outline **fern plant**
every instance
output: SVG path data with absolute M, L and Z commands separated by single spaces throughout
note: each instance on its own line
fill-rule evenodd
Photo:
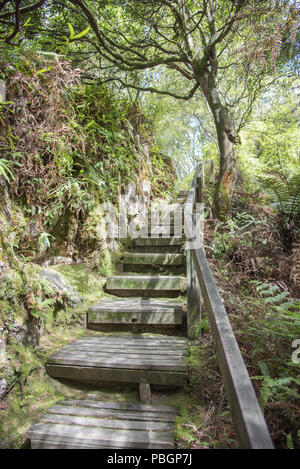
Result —
M 300 335 L 300 303 L 292 299 L 287 291 L 281 291 L 278 285 L 271 284 L 267 282 L 261 284 L 260 282 L 253 282 L 257 284 L 256 288 L 266 308 L 266 312 L 265 314 L 269 333 L 275 336 L 279 336 L 293 340 L 296 336 Z
M 263 375 L 251 377 L 255 380 L 260 380 L 262 383 L 260 393 L 262 407 L 266 404 L 271 401 L 279 401 L 285 398 L 287 394 L 291 399 L 299 399 L 300 395 L 291 385 L 293 384 L 298 387 L 300 386 L 300 379 L 290 376 L 285 376 L 277 378 L 273 378 L 270 373 L 268 366 L 266 362 L 260 361 L 258 364 L 262 374 Z
M 9 183 L 11 179 L 14 179 L 14 176 L 12 171 L 11 170 L 11 163 L 9 160 L 2 158 L 0 160 L 0 176 L 3 176 L 6 180 Z
M 264 187 L 271 194 L 271 204 L 275 209 L 279 216 L 278 218 L 281 237 L 284 244 L 288 249 L 291 249 L 294 241 L 300 214 L 300 172 L 289 176 L 281 172 L 278 172 L 261 177 L 260 179 Z

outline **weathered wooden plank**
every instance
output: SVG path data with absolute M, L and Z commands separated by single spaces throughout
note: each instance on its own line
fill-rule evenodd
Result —
M 173 298 L 177 298 L 180 294 L 184 293 L 184 288 L 181 290 L 177 289 L 145 288 L 110 288 L 105 290 L 111 294 L 116 296 L 125 298 L 126 297 L 131 297 L 142 296 L 146 298 L 153 297 L 157 298 L 160 297 Z
M 1 79 L 0 80 L 0 103 L 4 103 L 6 100 L 6 88 L 5 81 Z
M 180 239 L 183 239 L 184 232 L 183 227 L 182 225 L 173 225 L 173 227 L 170 223 L 170 225 L 154 225 L 150 226 L 150 224 L 148 228 L 149 235 L 153 238 L 157 238 L 161 236 L 164 237 L 168 237 L 172 238 L 172 237 Z
M 73 444 L 69 442 L 57 442 L 52 441 L 50 437 L 46 437 L 48 438 L 40 440 L 36 439 L 31 439 L 30 441 L 31 449 L 87 449 L 107 449 L 107 446 L 98 444 L 97 445 L 96 447 L 92 445 L 84 444 Z M 110 446 L 110 449 L 122 449 L 116 446 Z
M 136 360 L 141 361 L 146 363 L 156 361 L 168 362 L 173 356 L 175 360 L 181 361 L 184 364 L 183 355 L 163 355 L 159 354 L 154 351 L 151 355 L 149 354 L 143 354 L 143 352 L 139 352 L 127 353 L 129 352 L 124 350 L 119 355 L 119 350 L 113 354 L 110 352 L 98 351 L 72 350 L 64 348 L 60 351 L 54 353 L 50 358 L 57 358 L 60 356 L 71 356 L 91 358 L 95 358 L 96 361 L 106 360 L 110 361 L 111 358 L 118 360 L 120 357 L 120 361 L 132 360 L 133 364 Z
M 98 303 L 88 308 L 88 312 L 111 312 L 144 313 L 155 313 L 170 312 L 168 313 L 177 312 L 182 312 L 182 304 L 173 300 L 164 299 L 160 300 L 139 298 L 129 299 L 118 299 L 120 298 L 108 300 L 104 299 Z
M 48 411 L 48 414 L 70 415 L 84 417 L 90 417 L 106 419 L 113 418 L 113 419 L 142 421 L 165 422 L 174 422 L 174 415 L 169 412 L 163 412 L 162 410 L 160 414 L 156 412 L 146 411 L 141 412 L 141 411 L 113 409 L 108 409 L 94 408 L 74 406 L 68 406 L 59 405 L 51 407 Z
M 172 346 L 157 344 L 144 344 L 144 348 L 142 345 L 134 343 L 119 342 L 118 346 L 117 344 L 105 343 L 100 344 L 94 343 L 78 343 L 70 345 L 65 346 L 67 350 L 82 350 L 99 352 L 103 351 L 105 352 L 114 353 L 114 350 L 119 348 L 122 352 L 126 353 L 129 349 L 133 349 L 134 353 L 144 352 L 148 354 L 148 352 L 157 352 L 157 354 L 167 354 L 168 352 L 183 355 L 187 351 L 187 347 L 183 345 L 179 344 L 176 346 Z
M 157 342 L 153 341 L 153 343 L 150 342 L 146 343 L 139 341 L 140 342 L 121 340 L 116 342 L 102 341 L 101 340 L 93 342 L 91 341 L 74 342 L 68 345 L 69 348 L 77 346 L 82 346 L 89 347 L 93 350 L 96 350 L 96 347 L 103 347 L 101 348 L 107 347 L 107 350 L 111 350 L 113 348 L 119 348 L 117 347 L 125 348 L 129 347 L 137 349 L 137 350 L 143 348 L 143 345 L 147 349 L 152 349 L 156 347 L 156 349 L 160 349 L 175 350 L 179 349 L 180 350 L 185 350 L 187 347 L 185 343 L 176 342 L 169 344 L 165 342 Z
M 183 265 L 185 262 L 184 256 L 182 254 L 172 253 L 137 253 L 131 252 L 133 253 L 125 253 L 123 257 L 123 262 L 127 264 L 133 264 L 154 265 Z
M 130 342 L 139 342 L 143 344 L 147 343 L 169 343 L 167 344 L 187 343 L 187 339 L 182 337 L 171 337 L 159 335 L 140 335 L 136 334 L 132 335 L 113 335 L 111 334 L 107 335 L 103 335 L 91 336 L 85 336 L 81 338 L 76 340 L 76 342 L 86 341 L 93 342 L 113 341 L 116 343 L 123 341 Z
M 181 246 L 183 241 L 182 238 L 169 237 L 165 238 L 164 237 L 154 238 L 149 237 L 147 238 L 138 238 L 134 240 L 134 245 L 137 246 L 143 246 L 141 247 L 148 246 Z
M 147 382 L 154 385 L 176 387 L 184 386 L 187 382 L 187 372 L 165 371 L 152 370 L 124 369 L 105 368 L 80 366 L 62 365 L 56 365 L 48 364 L 46 365 L 49 376 L 53 378 L 62 378 L 81 382 L 104 383 L 108 382 L 113 383 L 127 383 L 138 384 L 141 382 Z
M 149 383 L 140 383 L 139 385 L 139 389 L 140 401 L 144 403 L 152 402 L 151 401 L 151 388 Z
M 84 357 L 93 357 L 98 360 L 102 359 L 107 360 L 114 359 L 112 360 L 118 359 L 119 353 L 113 353 L 109 350 L 105 351 L 105 348 L 101 351 L 85 350 L 78 350 L 70 349 L 65 347 L 51 355 L 51 358 L 57 357 L 65 354 L 68 355 Z M 166 362 L 166 361 L 170 361 L 169 355 L 156 353 L 154 349 L 152 354 L 144 354 L 142 350 L 139 350 L 132 353 L 128 353 L 125 347 L 120 355 L 120 360 L 123 361 L 129 359 L 141 361 L 158 360 Z M 175 354 L 170 356 L 174 356 L 174 359 L 179 361 L 184 362 L 184 356 L 181 354 Z
M 187 334 L 190 339 L 195 339 L 197 335 L 197 328 L 200 324 L 201 320 L 201 295 L 199 283 L 197 278 L 196 271 L 194 267 L 193 258 L 191 250 L 187 250 L 187 309 Z
M 102 347 L 107 347 L 107 350 L 111 350 L 113 348 L 119 348 L 117 347 L 124 348 L 131 347 L 137 349 L 143 348 L 143 346 L 147 349 L 151 349 L 155 348 L 165 350 L 163 349 L 172 350 L 182 350 L 186 349 L 186 344 L 181 342 L 169 344 L 165 342 L 154 342 L 156 341 L 145 343 L 146 342 L 125 341 L 127 340 L 121 341 L 121 340 L 117 342 L 102 341 L 98 341 L 94 342 L 90 341 L 74 342 L 71 346 L 83 346 L 91 347 L 91 350 L 93 350 L 100 346 Z
M 139 253 L 143 253 L 146 251 L 149 253 L 176 253 L 183 252 L 183 246 L 184 238 L 177 237 L 178 241 L 179 240 L 180 244 L 175 245 L 177 244 L 167 245 L 166 244 L 160 245 L 155 245 L 139 246 L 135 245 L 133 248 L 133 252 Z M 155 239 L 162 239 L 160 238 L 152 238 Z
M 88 323 L 99 324 L 142 324 L 146 325 L 155 324 L 178 325 L 182 324 L 182 312 L 158 312 L 154 313 L 138 312 L 131 313 L 123 312 L 117 311 L 119 312 L 88 312 Z
M 71 350 L 75 352 L 80 351 L 89 351 L 93 353 L 101 352 L 105 349 L 107 354 L 113 354 L 117 353 L 122 354 L 135 354 L 140 353 L 143 355 L 153 355 L 155 352 L 157 355 L 170 356 L 187 356 L 188 352 L 186 348 L 177 348 L 159 347 L 159 351 L 156 346 L 146 346 L 142 347 L 132 346 L 132 348 L 124 348 L 108 346 L 105 347 L 101 346 L 86 344 L 80 345 L 64 346 L 64 350 L 68 351 Z
M 70 348 L 74 348 L 74 351 L 78 347 L 84 347 L 84 349 L 90 348 L 90 350 L 101 350 L 105 347 L 107 351 L 113 351 L 113 349 L 118 348 L 122 349 L 127 350 L 127 348 L 132 348 L 136 351 L 143 350 L 148 351 L 156 350 L 159 348 L 162 354 L 165 351 L 177 351 L 181 353 L 187 349 L 186 345 L 182 344 L 179 344 L 171 346 L 167 344 L 161 344 L 157 343 L 151 344 L 139 344 L 135 343 L 119 342 L 118 344 L 110 343 L 102 342 L 104 343 L 93 343 L 83 342 L 81 343 L 76 343 L 64 346 Z
M 141 413 L 148 412 L 161 414 L 162 413 L 168 413 L 175 414 L 175 408 L 172 406 L 163 405 L 159 404 L 150 404 L 152 405 L 145 404 L 126 402 L 97 401 L 82 399 L 84 400 L 65 400 L 59 401 L 59 404 L 65 406 L 75 406 L 101 409 L 122 410 L 126 410 L 135 411 Z
M 187 346 L 185 342 L 177 342 L 173 343 L 154 341 L 144 341 L 146 342 L 141 341 L 137 342 L 138 341 L 129 341 L 120 339 L 119 341 L 88 341 L 72 342 L 67 346 L 84 346 L 94 348 L 92 347 L 106 346 L 110 349 L 113 348 L 117 348 L 120 346 L 125 347 L 123 346 L 133 347 L 138 349 L 141 348 L 146 347 L 146 349 L 151 349 L 157 347 L 164 349 L 168 349 L 170 350 L 175 349 L 179 349 L 181 350 L 186 349 Z
M 77 365 L 88 367 L 111 368 L 133 370 L 145 370 L 164 371 L 162 370 L 171 371 L 186 371 L 187 366 L 179 360 L 166 361 L 160 360 L 147 360 L 129 359 L 124 359 L 120 357 L 112 358 L 106 361 L 99 361 L 90 357 L 80 356 L 69 354 L 59 353 L 48 358 L 47 364 L 64 365 Z
M 138 430 L 162 432 L 172 431 L 174 425 L 170 423 L 164 422 L 142 421 L 134 420 L 118 419 L 118 415 L 116 414 L 115 418 L 107 417 L 101 418 L 97 418 L 94 416 L 88 417 L 84 416 L 66 415 L 51 413 L 53 414 L 48 414 L 42 417 L 40 421 L 42 423 L 52 423 L 72 425 L 80 425 L 83 427 L 90 427 L 114 429 L 119 430 Z
M 118 431 L 114 430 L 89 427 L 82 428 L 80 425 L 71 425 L 49 424 L 38 423 L 31 428 L 28 434 L 30 439 L 42 439 L 49 438 L 53 441 L 65 443 L 68 442 L 77 445 L 83 444 L 107 446 L 107 447 L 116 446 L 123 448 L 172 448 L 174 443 L 170 432 L 153 432 L 124 430 Z
M 164 290 L 170 291 L 174 290 L 179 291 L 183 290 L 185 286 L 185 279 L 180 276 L 160 276 L 132 275 L 122 275 L 118 276 L 114 276 L 108 277 L 106 285 L 106 291 L 115 290 L 123 290 L 121 289 L 130 290 L 160 290 L 162 294 Z

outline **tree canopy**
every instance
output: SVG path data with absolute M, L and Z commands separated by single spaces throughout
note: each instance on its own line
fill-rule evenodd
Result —
M 38 39 L 44 48 L 68 54 L 74 62 L 84 68 L 86 80 L 96 80 L 100 83 L 116 83 L 122 88 L 151 92 L 186 101 L 200 94 L 205 100 L 214 123 L 216 139 L 218 144 L 220 169 L 215 192 L 216 213 L 220 211 L 220 192 L 223 198 L 223 205 L 228 208 L 236 179 L 234 145 L 239 142 L 238 134 L 250 115 L 254 103 L 266 86 L 283 71 L 282 67 L 296 57 L 295 45 L 297 21 L 296 2 L 288 0 L 155 0 L 122 1 L 118 0 L 70 0 L 66 1 L 52 0 L 35 2 L 18 0 L 14 2 L 3 1 L 0 5 L 0 22 L 11 30 L 2 36 L 7 45 L 25 38 Z

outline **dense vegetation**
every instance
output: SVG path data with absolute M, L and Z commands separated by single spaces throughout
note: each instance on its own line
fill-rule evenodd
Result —
M 293 341 L 300 338 L 299 305 L 300 226 L 299 83 L 296 2 L 282 0 L 238 1 L 216 0 L 102 1 L 18 0 L 0 2 L 0 79 L 6 83 L 6 103 L 0 103 L 0 330 L 7 347 L 6 354 L 0 349 L 0 382 L 5 379 L 6 387 L 0 409 L 7 422 L 0 431 L 4 446 L 21 447 L 28 425 L 56 398 L 65 396 L 66 389 L 53 387 L 42 371 L 45 358 L 55 345 L 80 334 L 84 307 L 102 294 L 103 279 L 113 268 L 113 261 L 122 246 L 109 244 L 98 236 L 99 203 L 109 201 L 117 205 L 118 196 L 133 182 L 139 195 L 143 181 L 149 181 L 151 197 L 167 197 L 176 188 L 188 189 L 197 160 L 213 159 L 218 172 L 216 184 L 206 186 L 206 209 L 205 245 L 219 288 L 276 446 L 282 448 L 299 448 L 299 362 L 292 360 Z M 191 386 L 186 395 L 188 412 L 184 406 L 177 437 L 180 444 L 196 448 L 236 448 L 235 438 L 205 316 L 199 328 L 199 340 L 190 350 Z M 83 305 L 74 310 L 67 294 L 60 294 L 41 278 L 39 265 L 54 256 L 69 258 L 78 263 L 74 271 L 61 267 L 85 299 Z

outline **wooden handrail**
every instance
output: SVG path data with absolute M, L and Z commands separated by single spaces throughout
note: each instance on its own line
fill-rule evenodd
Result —
M 190 322 L 194 325 L 197 318 L 199 324 L 201 317 L 201 310 L 200 303 L 203 302 L 213 336 L 218 361 L 222 375 L 224 385 L 230 408 L 235 429 L 239 443 L 242 448 L 259 449 L 274 449 L 267 425 L 261 410 L 250 378 L 229 320 L 208 262 L 203 247 L 187 249 L 187 263 L 188 269 L 187 276 L 188 286 L 187 311 L 188 333 Z M 187 198 L 186 207 L 187 212 L 193 212 L 196 201 L 201 199 L 201 194 L 204 183 L 203 165 L 199 163 L 196 168 L 192 186 Z M 193 219 L 189 217 L 185 222 L 186 236 L 193 232 L 191 224 Z M 198 310 L 192 301 L 196 296 L 198 300 Z M 189 303 L 193 306 L 189 311 Z M 197 284 L 194 283 L 197 278 Z
M 187 318 L 187 331 L 188 337 L 192 339 L 196 338 L 198 326 L 201 321 L 201 311 L 202 305 L 200 288 L 199 283 L 196 277 L 196 272 L 190 248 L 186 251 L 187 257 L 186 261 L 187 275 L 187 309 L 188 313 Z M 210 179 L 213 180 L 214 174 L 213 160 L 207 160 L 197 164 L 194 175 L 191 187 L 188 193 L 187 200 L 185 205 L 184 214 L 185 233 L 187 236 L 187 232 L 192 233 L 192 231 L 189 227 L 189 223 L 192 223 L 193 214 L 197 203 L 202 201 L 202 189 L 204 185 L 205 177 L 204 168 L 209 164 L 210 172 Z

